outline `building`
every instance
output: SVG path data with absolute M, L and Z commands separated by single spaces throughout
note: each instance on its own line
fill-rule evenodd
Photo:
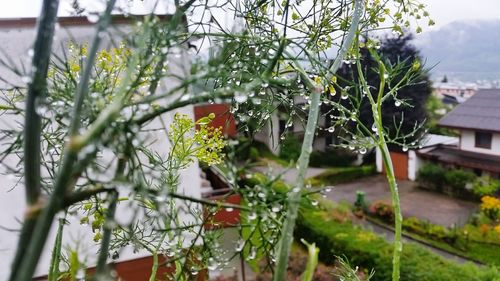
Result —
M 392 151 L 391 155 L 397 179 L 405 180 L 415 180 L 420 166 L 427 161 L 438 163 L 450 168 L 458 168 L 472 171 L 478 175 L 488 175 L 494 178 L 500 178 L 500 89 L 480 89 L 471 97 L 457 106 L 440 120 L 438 125 L 458 132 L 459 137 L 454 137 L 428 134 L 423 138 L 421 147 L 417 149 L 411 149 L 405 152 Z M 378 150 L 376 163 L 378 172 L 383 172 L 382 157 Z
M 25 209 L 25 196 L 22 182 L 16 186 L 18 179 L 14 177 L 5 176 L 6 171 L 2 169 L 2 183 L 0 187 L 0 204 L 2 208 L 0 215 L 0 234 L 0 280 L 6 280 L 9 274 L 11 264 L 17 244 L 18 232 L 9 231 L 5 229 L 19 229 Z M 0 40 L 3 42 L 1 48 L 3 59 L 7 58 L 18 65 L 29 65 L 30 61 L 29 55 L 35 36 L 36 18 L 17 18 L 15 19 L 0 19 Z M 59 17 L 56 29 L 56 36 L 53 43 L 53 50 L 56 55 L 61 55 L 65 47 L 70 40 L 76 43 L 83 43 L 90 42 L 95 31 L 95 26 L 85 17 Z M 125 247 L 118 258 L 114 262 L 114 266 L 119 276 L 124 280 L 148 280 L 151 271 L 152 259 L 147 251 L 136 252 L 132 247 Z M 70 223 L 66 226 L 63 237 L 63 248 L 69 245 L 81 247 L 87 265 L 92 266 L 97 258 L 98 245 L 92 242 L 92 231 L 90 226 L 80 224 L 77 217 L 69 219 Z M 202 176 L 199 166 L 195 163 L 181 173 L 179 192 L 194 197 L 201 197 Z M 112 41 L 119 42 L 130 30 L 130 24 L 135 22 L 129 17 L 117 15 L 112 17 L 112 26 L 108 29 L 110 33 L 103 38 L 102 48 L 108 48 L 114 45 Z M 53 227 L 38 265 L 35 276 L 44 276 L 48 273 L 52 245 L 55 238 L 57 225 L 53 222 Z M 174 71 L 179 75 L 189 75 L 189 58 L 184 50 L 179 50 L 178 56 L 169 59 L 170 71 Z M 0 88 L 5 89 L 9 84 L 24 85 L 23 80 L 4 67 L 0 66 Z M 169 151 L 169 143 L 166 139 L 164 132 L 152 132 L 157 140 L 152 146 L 161 155 L 166 156 Z M 0 128 L 24 121 L 14 116 L 5 115 L 0 116 Z M 127 222 L 132 215 L 125 205 L 118 209 L 116 222 Z M 158 91 L 164 91 L 176 85 L 180 82 L 168 78 L 160 83 Z M 194 107 L 190 105 L 176 111 L 194 117 Z M 16 158 L 7 158 L 1 163 L 14 167 L 20 164 Z M 165 124 L 171 124 L 174 112 L 161 116 Z M 151 126 L 160 126 L 160 120 L 152 121 Z M 2 136 L 0 146 L 4 145 L 7 140 Z M 4 83 L 5 79 L 10 84 Z
M 417 151 L 418 155 L 423 159 L 441 163 L 447 166 L 466 169 L 473 171 L 478 175 L 486 174 L 496 178 L 500 178 L 500 89 L 479 89 L 477 93 L 451 111 L 440 120 L 437 125 L 459 131 L 459 141 L 457 145 L 442 144 L 428 149 Z
M 421 143 L 418 149 L 410 149 L 407 151 L 392 151 L 390 152 L 396 178 L 400 180 L 416 180 L 417 174 L 420 167 L 424 162 L 425 160 L 420 157 L 420 151 L 425 151 L 429 149 L 433 149 L 441 145 L 447 145 L 454 146 L 459 143 L 459 139 L 456 137 L 445 136 L 432 134 L 427 134 L 421 141 Z M 382 156 L 378 148 L 376 151 L 376 166 L 378 172 L 383 172 L 383 167 Z
M 460 101 L 468 98 L 472 96 L 476 93 L 478 89 L 477 85 L 470 83 L 462 83 L 442 82 L 438 82 L 433 84 L 434 93 L 438 97 L 442 99 L 449 98 L 454 98 Z

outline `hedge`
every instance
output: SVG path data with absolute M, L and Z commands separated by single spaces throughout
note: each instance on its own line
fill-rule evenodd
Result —
M 337 168 L 333 168 L 329 169 L 322 173 L 314 177 L 307 179 L 307 183 L 313 186 L 330 185 L 337 184 L 350 181 L 371 175 L 376 174 L 376 168 L 370 164 L 369 166 L 351 167 Z
M 291 133 L 287 133 L 289 134 L 286 134 L 285 139 L 282 141 L 279 156 L 282 159 L 288 161 L 297 161 L 297 160 L 300 156 L 302 143 L 298 140 L 296 136 Z
M 319 259 L 329 265 L 335 262 L 335 257 L 344 255 L 350 260 L 351 264 L 376 271 L 371 281 L 382 281 L 391 280 L 392 270 L 392 257 L 393 247 L 381 237 L 349 222 L 339 222 L 334 220 L 327 211 L 308 208 L 302 208 L 295 232 L 296 239 L 303 238 L 310 242 L 314 242 L 321 249 Z M 445 259 L 415 244 L 404 244 L 401 262 L 401 280 L 410 281 L 444 281 L 453 280 L 458 281 L 491 280 L 500 280 L 500 273 L 496 268 L 488 267 L 479 267 L 473 264 L 460 265 Z
M 449 170 L 437 164 L 430 163 L 426 163 L 418 170 L 417 179 L 421 187 L 428 188 L 444 193 L 466 199 L 478 199 L 472 190 L 466 188 L 467 184 L 472 184 L 477 181 L 477 176 L 472 172 L 460 169 L 453 170 Z
M 356 154 L 349 150 L 338 148 L 330 148 L 323 151 L 313 151 L 310 155 L 310 161 L 309 166 L 314 167 L 345 167 L 350 165 L 356 160 L 357 156 Z

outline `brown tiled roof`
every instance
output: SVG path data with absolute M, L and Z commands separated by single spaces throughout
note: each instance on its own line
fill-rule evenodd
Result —
M 500 173 L 500 156 L 496 156 L 487 154 L 473 152 L 461 150 L 454 146 L 440 145 L 420 150 L 417 153 L 423 158 L 448 164 L 450 164 L 473 169 L 478 169 L 496 173 Z
M 29 17 L 25 17 L 23 18 L 0 18 L 0 28 L 33 28 L 36 24 L 37 18 Z M 84 16 L 62 16 L 57 19 L 58 23 L 62 26 L 94 25 Z M 128 16 L 117 14 L 112 16 L 111 20 L 113 24 L 128 24 L 133 23 L 135 19 L 143 17 L 143 15 L 132 15 Z M 155 15 L 163 20 L 169 20 L 171 17 L 171 15 Z
M 457 105 L 454 110 L 453 110 L 441 119 L 438 124 L 441 126 L 454 128 L 465 129 L 480 130 L 496 132 L 500 132 L 500 89 L 480 89 L 477 93 L 461 104 Z

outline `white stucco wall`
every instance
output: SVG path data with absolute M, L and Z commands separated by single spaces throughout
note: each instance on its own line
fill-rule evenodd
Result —
M 15 187 L 17 179 L 8 175 L 3 175 L 5 171 L 2 165 L 1 169 L 0 196 L 0 205 L 2 209 L 0 213 L 0 226 L 11 229 L 20 229 L 25 209 L 25 197 L 22 182 Z M 3 42 L 0 48 L 17 64 L 25 63 L 26 66 L 29 61 L 28 51 L 32 46 L 35 34 L 33 28 L 4 28 L 0 27 L 0 42 Z M 93 234 L 89 226 L 79 224 L 79 215 L 69 219 L 70 223 L 65 229 L 63 246 L 77 247 L 88 265 L 93 265 L 96 258 L 97 247 L 92 240 Z M 18 240 L 17 232 L 12 232 L 0 229 L 0 280 L 6 280 L 10 270 L 10 266 Z M 201 197 L 201 186 L 200 171 L 196 162 L 191 167 L 181 172 L 179 192 L 195 197 Z M 73 26 L 66 28 L 59 28 L 54 44 L 56 50 L 61 48 L 61 42 L 67 42 L 70 37 L 79 43 L 88 42 L 94 31 L 94 26 Z M 47 274 L 50 258 L 50 254 L 55 236 L 56 223 L 54 223 L 36 272 L 36 276 Z M 152 148 L 165 158 L 170 148 L 164 131 L 156 131 L 149 133 L 148 139 L 154 141 Z M 175 71 L 176 74 L 187 73 L 189 66 L 189 58 L 186 53 L 181 52 L 181 57 L 169 59 L 171 71 Z M 129 222 L 133 211 L 126 203 L 120 203 L 116 218 L 118 222 Z M 133 253 L 132 248 L 126 248 L 121 252 L 119 262 L 149 255 L 145 252 Z M 1 115 L 0 120 L 1 129 L 15 124 L 15 116 Z M 16 83 L 22 83 L 19 78 L 0 67 L 0 77 Z M 171 80 L 161 82 L 159 92 L 174 86 L 179 82 Z M 193 107 L 187 106 L 176 111 L 194 117 Z M 163 122 L 168 126 L 173 118 L 174 112 L 162 116 Z M 10 157 L 5 163 L 13 167 L 21 165 L 16 158 Z M 159 128 L 163 124 L 157 120 L 147 126 Z M 109 47 L 111 43 L 107 40 L 103 43 L 103 47 Z M 6 87 L 1 81 L 0 87 Z
M 460 145 L 460 149 L 474 152 L 487 154 L 498 155 L 500 156 L 500 133 L 493 133 L 491 149 L 481 148 L 475 146 L 475 132 L 471 130 L 462 130 L 461 133 Z
M 409 150 L 408 153 L 408 179 L 413 181 L 416 180 L 417 175 L 418 171 L 424 162 L 424 160 L 417 156 L 417 155 L 415 150 Z

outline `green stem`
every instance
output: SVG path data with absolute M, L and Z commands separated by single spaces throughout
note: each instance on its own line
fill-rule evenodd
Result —
M 25 113 L 24 146 L 24 176 L 26 187 L 26 198 L 28 209 L 20 235 L 15 257 L 12 264 L 11 274 L 8 280 L 13 280 L 18 271 L 18 269 L 22 263 L 32 236 L 37 221 L 37 217 L 40 205 L 39 199 L 41 191 L 40 184 L 40 155 L 41 149 L 40 145 L 41 127 L 41 118 L 36 111 L 37 105 L 46 95 L 46 87 L 47 83 L 46 79 L 51 53 L 53 37 L 57 18 L 57 12 L 59 4 L 59 0 L 44 0 L 39 20 L 36 39 L 34 44 L 32 69 L 33 69 L 32 77 L 33 81 L 28 88 Z
M 374 118 L 379 134 L 379 140 L 378 147 L 381 152 L 386 175 L 390 190 L 392 203 L 395 215 L 395 235 L 394 240 L 393 263 L 393 268 L 392 281 L 398 281 L 400 278 L 400 258 L 402 251 L 402 247 L 403 247 L 401 239 L 402 233 L 402 218 L 399 195 L 398 189 L 394 172 L 392 161 L 385 137 L 382 122 L 382 99 L 385 86 L 385 80 L 384 76 L 385 70 L 383 63 L 379 63 L 380 75 L 380 80 L 379 91 L 376 106 L 376 112 L 373 112 Z
M 372 105 L 373 118 L 376 126 L 379 138 L 377 146 L 381 152 L 387 179 L 391 194 L 391 199 L 395 215 L 395 233 L 394 240 L 393 263 L 393 268 L 392 281 L 398 281 L 400 278 L 400 259 L 403 247 L 401 239 L 402 233 L 402 218 L 399 194 L 392 161 L 385 137 L 385 132 L 383 127 L 382 112 L 382 104 L 384 100 L 385 82 L 386 84 L 384 75 L 386 71 L 384 63 L 376 56 L 378 62 L 380 83 L 376 103 L 369 92 L 369 88 L 362 74 L 360 67 L 358 63 L 358 71 L 363 84 L 363 86 L 368 93 L 367 95 Z
M 306 173 L 309 162 L 309 157 L 312 150 L 312 145 L 319 112 L 320 92 L 313 92 L 311 95 L 311 102 L 304 140 L 302 146 L 301 154 L 298 161 L 298 175 L 296 181 L 299 191 L 291 192 L 289 195 L 289 203 L 288 205 L 286 219 L 282 228 L 280 241 L 278 245 L 278 252 L 276 268 L 273 280 L 278 281 L 285 280 L 286 273 L 291 246 L 293 239 L 293 232 L 300 202 L 301 195 L 300 191 L 303 187 Z
M 112 192 L 110 195 L 110 201 L 108 209 L 106 215 L 106 217 L 103 228 L 104 228 L 101 243 L 96 270 L 96 280 L 103 278 L 109 274 L 109 269 L 107 266 L 107 260 L 108 256 L 112 232 L 114 228 L 114 218 L 116 210 L 116 207 L 118 199 L 118 192 Z
M 394 241 L 393 264 L 393 268 L 392 281 L 398 281 L 400 278 L 400 259 L 402 251 L 403 246 L 401 241 L 402 229 L 402 223 L 403 219 L 402 217 L 399 196 L 398 189 L 394 173 L 393 166 L 389 151 L 387 145 L 385 141 L 378 147 L 382 153 L 382 157 L 387 178 L 391 193 L 391 197 L 395 215 L 395 234 Z
M 156 250 L 152 253 L 153 259 L 153 263 L 151 271 L 151 275 L 150 276 L 149 281 L 155 281 L 156 279 L 157 270 L 159 266 L 158 259 L 158 255 Z
M 13 268 L 11 280 L 21 281 L 30 279 L 33 274 L 48 236 L 54 216 L 64 205 L 64 196 L 67 192 L 73 181 L 72 176 L 72 168 L 77 156 L 76 151 L 69 149 L 65 149 L 61 165 L 55 181 L 53 192 L 47 205 L 43 210 L 39 218 L 37 218 L 36 226 L 32 227 L 32 232 L 37 234 L 28 245 L 22 247 L 27 247 L 26 252 L 21 254 L 19 258 L 24 261 Z M 81 88 L 86 85 L 81 83 L 80 89 L 75 97 L 75 107 L 72 119 L 69 133 L 72 135 L 77 132 L 78 126 L 80 109 L 84 96 L 87 90 Z M 109 0 L 107 9 L 101 18 L 110 18 L 112 7 L 114 4 L 115 0 Z M 102 32 L 103 24 L 109 24 L 109 20 L 102 19 L 96 33 Z M 45 1 L 51 6 L 59 1 Z M 97 45 L 100 39 L 95 39 L 92 45 Z M 86 65 L 92 65 L 93 61 L 88 61 Z M 84 74 L 90 76 L 90 69 Z M 54 14 L 56 18 L 57 8 L 57 4 Z M 84 84 L 85 82 L 85 77 L 81 77 Z M 93 50 L 97 51 L 97 47 L 92 47 Z M 30 171 L 25 171 L 26 175 Z M 25 131 L 29 130 L 26 126 Z M 91 55 L 90 58 L 95 57 Z
M 296 181 L 299 192 L 290 192 L 286 218 L 282 229 L 277 251 L 278 253 L 273 281 L 280 281 L 285 280 L 286 272 L 288 265 L 288 260 L 293 240 L 293 232 L 300 202 L 301 195 L 300 191 L 303 187 L 306 173 L 309 163 L 309 157 L 312 150 L 312 146 L 319 113 L 319 108 L 321 91 L 309 78 L 298 64 L 296 66 L 302 79 L 311 93 L 311 103 L 303 142 L 300 156 L 298 162 L 298 173 Z M 356 0 L 352 22 L 346 37 L 330 70 L 331 75 L 335 74 L 339 67 L 341 62 L 345 57 L 353 42 L 358 29 L 358 24 L 363 12 L 364 0 Z
M 59 224 L 55 241 L 54 247 L 52 253 L 51 261 L 48 276 L 48 281 L 57 281 L 60 273 L 59 270 L 59 266 L 61 259 L 61 251 L 63 231 L 65 222 L 65 218 L 61 218 L 60 220 L 59 218 Z

